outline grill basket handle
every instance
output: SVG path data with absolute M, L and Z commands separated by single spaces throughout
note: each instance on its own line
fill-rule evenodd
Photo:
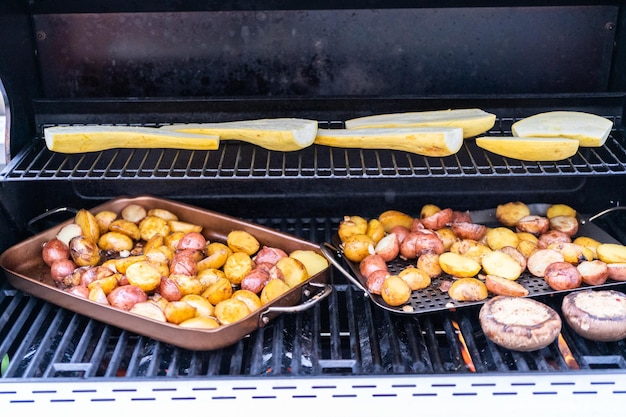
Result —
M 341 252 L 334 246 L 327 242 L 325 242 L 320 245 L 321 250 L 327 258 L 333 265 L 337 269 L 351 282 L 356 286 L 362 291 L 363 291 L 365 296 L 369 298 L 369 291 L 345 268 L 341 265 L 337 259 L 337 257 L 342 257 Z

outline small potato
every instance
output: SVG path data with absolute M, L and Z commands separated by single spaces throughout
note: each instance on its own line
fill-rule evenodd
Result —
M 393 260 L 399 255 L 400 251 L 400 244 L 397 235 L 394 233 L 389 233 L 384 237 L 377 242 L 374 248 L 374 252 L 388 262 Z
M 169 278 L 174 281 L 180 290 L 182 296 L 190 294 L 194 294 L 198 295 L 203 293 L 207 288 L 203 284 L 196 276 L 192 276 L 183 274 L 170 274 Z
M 214 306 L 205 298 L 200 295 L 194 294 L 187 294 L 180 299 L 180 301 L 183 301 L 190 305 L 196 309 L 195 314 L 196 317 L 214 317 Z
M 251 312 L 246 303 L 239 299 L 230 298 L 219 303 L 215 306 L 215 316 L 222 325 L 230 324 L 238 321 L 248 316 Z
M 369 292 L 375 294 L 380 295 L 382 290 L 382 286 L 384 282 L 390 274 L 387 270 L 376 270 L 369 274 L 366 278 L 366 286 Z
M 167 304 L 164 309 L 164 314 L 167 322 L 171 323 L 178 324 L 194 317 L 196 317 L 196 308 L 186 302 L 182 301 L 172 301 Z
M 609 264 L 612 263 L 626 263 L 626 246 L 620 244 L 610 243 L 602 243 L 596 247 L 597 258 Z
M 144 254 L 162 246 L 165 245 L 165 240 L 163 235 L 157 233 L 157 234 L 154 235 L 144 244 L 143 251 Z
M 133 285 L 124 285 L 116 287 L 116 288 L 108 294 L 107 299 L 110 305 L 117 308 L 128 311 L 137 303 L 147 301 L 147 296 L 145 292 L 138 287 Z
M 343 220 L 339 223 L 338 232 L 338 236 L 342 242 L 346 241 L 350 236 L 367 234 L 368 225 L 368 221 L 364 217 L 358 216 L 344 216 Z
M 95 302 L 102 304 L 109 305 L 109 303 L 107 299 L 107 296 L 103 290 L 100 286 L 95 285 L 93 286 L 87 288 L 89 288 L 89 292 L 88 299 Z
M 439 262 L 440 254 L 428 253 L 420 256 L 417 261 L 416 266 L 419 269 L 425 272 L 431 279 L 437 277 L 441 275 L 443 271 Z
M 561 231 L 555 230 L 549 230 L 547 233 L 541 234 L 538 238 L 537 247 L 543 249 L 548 247 L 552 244 L 557 243 L 569 243 L 572 241 L 571 237 L 567 234 Z
M 513 247 L 507 246 L 504 247 L 499 250 L 509 255 L 518 262 L 521 267 L 522 272 L 526 270 L 527 262 L 527 257 L 518 249 Z
M 446 227 L 451 222 L 453 214 L 453 210 L 450 208 L 445 208 L 429 216 L 425 217 L 420 217 L 420 220 L 423 226 L 428 229 L 433 231 L 441 229 Z
M 270 279 L 271 279 L 270 272 L 271 269 L 260 267 L 256 267 L 246 275 L 242 280 L 240 284 L 241 289 L 249 291 L 255 294 L 259 294 Z
M 241 252 L 245 253 L 250 256 L 254 255 L 260 248 L 260 244 L 256 238 L 248 232 L 241 230 L 234 230 L 229 233 L 227 237 L 227 246 L 233 250 L 233 252 Z
M 142 240 L 147 241 L 151 239 L 154 235 L 159 234 L 163 236 L 169 235 L 170 231 L 170 227 L 167 222 L 167 221 L 159 217 L 153 216 L 147 216 L 142 219 L 139 223 L 139 227 L 141 238 Z
M 521 240 L 518 244 L 516 249 L 527 259 L 528 257 L 538 249 L 538 247 L 537 243 L 529 240 Z
M 119 285 L 118 275 L 114 274 L 109 276 L 100 278 L 93 281 L 86 286 L 90 289 L 96 286 L 100 287 L 105 295 L 107 295 L 114 289 Z
M 159 322 L 166 322 L 166 320 L 164 312 L 159 305 L 154 302 L 150 301 L 136 303 L 129 311 L 132 313 L 137 314 L 150 319 L 155 320 Z
M 184 232 L 180 231 L 176 232 L 171 232 L 168 234 L 164 236 L 164 245 L 173 252 L 175 252 L 177 247 L 180 240 L 185 234 Z M 168 228 L 169 230 L 169 225 Z
M 607 264 L 608 272 L 608 278 L 615 281 L 626 281 L 626 263 L 613 263 Z
M 411 290 L 408 283 L 403 279 L 396 275 L 390 275 L 383 282 L 381 290 L 381 295 L 385 303 L 391 306 L 399 306 L 408 302 L 411 295 Z
M 237 299 L 243 301 L 248 307 L 251 312 L 253 312 L 262 307 L 262 303 L 258 295 L 250 291 L 243 289 L 241 289 L 234 292 L 231 297 L 233 299 Z
M 85 209 L 81 209 L 75 214 L 74 221 L 81 229 L 83 237 L 91 242 L 96 243 L 100 236 L 100 227 L 96 218 L 91 212 Z
M 396 210 L 387 210 L 379 215 L 378 219 L 383 226 L 386 233 L 390 233 L 393 227 L 398 226 L 402 226 L 410 230 L 413 223 L 413 217 L 403 212 Z
M 583 283 L 594 286 L 595 285 L 600 285 L 604 284 L 609 277 L 609 270 L 607 265 L 605 262 L 598 260 L 582 261 L 576 266 L 582 278 Z
M 500 295 L 518 297 L 522 297 L 528 295 L 529 291 L 522 285 L 518 282 L 510 280 L 509 279 L 493 275 L 485 275 L 485 284 L 489 292 L 496 295 Z
M 56 236 L 57 239 L 69 246 L 69 242 L 70 242 L 72 238 L 83 235 L 80 226 L 74 223 L 70 223 L 62 227 L 59 231 Z
M 255 254 L 253 259 L 256 264 L 268 264 L 275 265 L 280 259 L 288 256 L 288 254 L 283 250 L 279 248 L 264 246 Z
M 225 274 L 222 270 L 215 268 L 207 268 L 197 272 L 196 277 L 201 283 L 205 288 L 212 284 L 221 278 L 226 278 Z
M 408 267 L 399 272 L 398 276 L 402 279 L 408 284 L 411 291 L 420 290 L 428 287 L 431 283 L 431 278 L 426 272 L 415 267 Z
M 147 215 L 152 216 L 154 216 L 162 218 L 166 220 L 178 220 L 178 216 L 168 210 L 160 208 L 154 208 L 149 210 L 148 209 Z
M 501 250 L 495 250 L 485 255 L 482 259 L 482 269 L 489 275 L 496 275 L 513 281 L 519 278 L 523 270 L 519 262 L 512 256 Z
M 509 227 L 514 227 L 520 219 L 531 214 L 529 208 L 526 204 L 518 201 L 514 202 L 510 202 L 496 206 L 496 219 L 503 225 Z
M 177 301 L 181 299 L 183 295 L 180 289 L 174 280 L 166 276 L 162 276 L 159 286 L 158 292 L 162 298 L 168 301 Z
M 114 252 L 129 251 L 133 249 L 134 245 L 132 238 L 125 234 L 120 233 L 118 232 L 112 231 L 101 235 L 97 243 L 102 250 Z
M 306 267 L 302 262 L 295 258 L 289 257 L 280 259 L 276 264 L 276 267 L 281 271 L 285 282 L 291 288 L 296 286 L 307 280 L 309 277 Z
M 202 330 L 213 329 L 220 327 L 220 325 L 216 318 L 208 317 L 198 316 L 191 318 L 179 323 L 179 326 L 185 328 L 189 328 Z
M 506 227 L 496 227 L 488 230 L 486 234 L 486 242 L 488 247 L 493 250 L 498 250 L 505 246 L 517 247 L 519 242 L 519 238 L 515 232 L 510 229 Z
M 441 211 L 440 207 L 434 204 L 426 204 L 421 208 L 420 213 L 420 219 L 426 218 L 431 216 Z
M 579 236 L 579 237 L 574 238 L 573 243 L 587 248 L 593 253 L 594 259 L 597 259 L 597 247 L 602 243 L 598 241 L 597 240 L 587 236 Z
M 289 256 L 298 260 L 305 266 L 307 273 L 308 277 L 312 277 L 317 274 L 321 272 L 329 267 L 329 263 L 327 259 L 322 255 L 312 250 L 293 250 L 289 255 Z
M 226 277 L 233 285 L 239 285 L 245 276 L 252 271 L 255 265 L 251 257 L 247 253 L 241 252 L 235 252 L 230 256 L 228 257 L 224 265 L 223 270 Z
M 451 252 L 446 252 L 439 255 L 439 264 L 444 272 L 455 277 L 473 277 L 477 275 L 481 268 L 480 263 L 469 257 Z
M 232 296 L 233 290 L 231 283 L 227 278 L 220 278 L 214 283 L 209 286 L 201 295 L 208 300 L 211 304 L 215 306 L 219 302 L 229 298 Z
M 593 260 L 594 258 L 593 252 L 589 249 L 583 246 L 572 243 L 553 243 L 548 246 L 549 249 L 553 249 L 559 251 L 563 256 L 565 261 L 575 265 L 579 264 L 580 262 Z
M 95 214 L 96 221 L 100 229 L 100 234 L 103 234 L 109 231 L 109 225 L 118 218 L 118 214 L 116 212 L 108 210 L 104 210 Z
M 450 228 L 458 238 L 463 239 L 469 239 L 479 241 L 485 236 L 488 229 L 486 226 L 479 224 L 468 222 L 456 222 L 451 224 Z
M 405 259 L 414 259 L 426 253 L 434 253 L 441 254 L 445 252 L 443 243 L 439 238 L 436 233 L 425 230 L 422 232 L 411 232 L 402 242 L 400 246 L 400 255 Z
M 577 268 L 571 264 L 563 261 L 564 262 L 555 262 L 549 265 L 544 272 L 544 278 L 548 285 L 555 290 L 569 290 L 579 288 L 582 283 L 582 277 Z
M 456 242 L 451 246 L 449 251 L 455 253 L 471 258 L 480 263 L 483 256 L 493 250 L 481 242 L 467 239 L 463 239 Z
M 366 234 L 372 238 L 376 242 L 380 241 L 384 237 L 386 232 L 385 233 L 384 227 L 381 222 L 377 219 L 370 219 L 367 224 Z
M 205 237 L 201 233 L 193 231 L 185 233 L 178 242 L 177 247 L 177 251 L 186 250 L 192 250 L 200 252 L 204 250 L 207 243 Z
M 359 264 L 359 271 L 362 276 L 366 278 L 374 272 L 379 270 L 388 271 L 388 267 L 386 262 L 384 258 L 377 254 L 372 254 L 365 257 Z
M 516 224 L 514 229 L 518 232 L 525 232 L 537 236 L 548 231 L 550 225 L 550 221 L 547 217 L 536 215 L 529 215 L 522 217 Z
M 70 255 L 75 264 L 79 267 L 88 266 L 93 266 L 99 264 L 101 259 L 100 249 L 95 242 L 92 241 L 81 236 L 77 236 L 72 238 L 69 243 Z
M 196 266 L 198 271 L 205 269 L 218 269 L 222 267 L 225 263 L 227 259 L 234 252 L 228 246 L 222 243 L 218 242 L 211 242 L 207 247 L 207 256 L 203 259 L 198 262 Z
M 460 240 L 451 228 L 447 227 L 446 228 L 442 228 L 435 231 L 436 234 L 442 242 L 444 247 L 444 251 L 449 251 L 452 245 Z
M 291 289 L 283 280 L 277 279 L 272 279 L 266 284 L 261 292 L 260 299 L 263 305 L 265 305 L 278 298 Z
M 203 228 L 201 225 L 194 224 L 177 220 L 167 220 L 168 226 L 172 232 L 192 233 L 193 232 L 200 233 Z
M 518 231 L 516 233 L 518 237 L 520 242 L 524 241 L 528 241 L 532 242 L 536 244 L 538 241 L 538 237 L 534 234 L 527 232 L 522 232 Z
M 134 223 L 138 223 L 146 217 L 147 213 L 146 209 L 142 206 L 138 204 L 132 203 L 123 208 L 120 214 L 123 219 L 130 221 Z
M 570 216 L 556 216 L 549 219 L 549 225 L 551 230 L 557 230 L 562 232 L 570 236 L 574 236 L 578 231 L 579 223 L 576 217 Z
M 576 217 L 577 215 L 576 210 L 569 206 L 564 204 L 554 204 L 547 208 L 546 216 L 550 219 L 557 216 L 565 216 Z
M 140 239 L 141 235 L 137 224 L 123 219 L 117 219 L 110 223 L 108 231 L 113 232 L 117 232 L 123 234 L 136 241 Z
M 146 292 L 150 292 L 154 290 L 159 286 L 161 279 L 161 274 L 157 268 L 147 261 L 140 261 L 132 264 L 128 267 L 125 274 L 130 284 L 138 287 Z
M 486 285 L 481 280 L 471 277 L 466 278 L 461 278 L 454 281 L 450 286 L 448 290 L 448 295 L 453 299 L 459 301 L 478 301 L 486 299 L 488 296 L 488 291 Z
M 527 263 L 527 268 L 529 272 L 533 275 L 537 277 L 544 277 L 545 269 L 551 264 L 555 262 L 563 262 L 564 258 L 562 254 L 554 249 L 538 249 L 528 258 Z
M 343 244 L 343 252 L 345 257 L 352 262 L 360 262 L 368 255 L 374 253 L 375 247 L 375 242 L 371 237 L 365 234 L 359 234 L 348 237 Z

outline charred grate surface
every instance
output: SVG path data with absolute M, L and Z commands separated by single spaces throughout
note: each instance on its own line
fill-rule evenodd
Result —
M 12 289 L 6 282 L 0 285 L 0 356 L 8 355 L 9 363 L 2 378 L 10 380 L 52 380 L 76 378 L 95 380 L 117 378 L 136 379 L 247 376 L 295 376 L 356 375 L 465 374 L 473 371 L 464 358 L 464 347 L 459 338 L 459 332 L 463 337 L 476 373 L 530 373 L 561 372 L 570 370 L 556 343 L 539 351 L 527 353 L 514 352 L 502 349 L 487 340 L 478 326 L 478 308 L 469 308 L 456 311 L 410 316 L 399 316 L 378 308 L 357 289 L 343 281 L 341 274 L 332 272 L 330 280 L 335 289 L 330 297 L 312 309 L 298 314 L 285 314 L 233 345 L 217 351 L 189 351 L 118 329 L 84 317 Z M 625 342 L 605 343 L 590 342 L 579 337 L 564 326 L 563 335 L 581 371 L 601 372 L 607 369 L 626 369 Z M 313 241 L 327 241 L 336 230 L 338 219 L 252 219 L 258 223 L 268 225 Z M 556 297 L 544 300 L 557 309 L 560 299 Z
M 234 142 L 222 143 L 216 151 L 196 151 L 165 149 L 120 149 L 72 155 L 49 152 L 41 139 L 17 155 L 0 176 L 5 180 L 92 180 L 135 179 L 150 180 L 208 178 L 224 181 L 246 179 L 375 178 L 433 177 L 500 176 L 586 175 L 612 175 L 626 173 L 626 151 L 623 131 L 615 130 L 602 148 L 581 148 L 576 155 L 566 160 L 551 162 L 528 162 L 496 156 L 476 146 L 474 139 L 467 139 L 461 150 L 452 156 L 441 158 L 426 157 L 400 151 L 343 149 L 320 146 L 312 146 L 300 151 L 287 153 L 270 151 L 249 144 Z M 489 135 L 510 135 L 510 126 L 515 119 L 500 119 Z M 609 116 L 616 126 L 621 126 L 621 118 Z

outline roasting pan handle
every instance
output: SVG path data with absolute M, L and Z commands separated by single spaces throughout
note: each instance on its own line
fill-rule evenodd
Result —
M 274 315 L 278 313 L 295 313 L 307 310 L 320 302 L 332 293 L 332 286 L 325 283 L 311 282 L 304 286 L 302 290 L 303 296 L 308 298 L 305 301 L 298 305 L 285 307 L 270 307 L 259 315 L 259 327 L 263 327 L 270 322 L 270 315 Z M 318 290 L 313 294 L 311 287 L 316 287 Z
M 27 226 L 28 230 L 33 234 L 40 233 L 34 226 L 39 222 L 44 220 L 47 218 L 60 213 L 70 213 L 74 215 L 80 210 L 70 207 L 65 207 L 61 206 L 63 207 L 58 207 L 50 210 L 44 211 L 46 212 L 40 214 L 28 221 Z
M 365 297 L 369 297 L 369 291 L 345 268 L 341 265 L 337 259 L 337 257 L 342 257 L 341 252 L 334 246 L 327 242 L 325 242 L 320 245 L 320 249 L 333 265 L 336 268 L 351 282 L 364 292 Z

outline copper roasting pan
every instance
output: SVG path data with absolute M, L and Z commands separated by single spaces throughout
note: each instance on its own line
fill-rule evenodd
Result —
M 255 330 L 264 326 L 279 314 L 306 310 L 330 294 L 333 288 L 327 285 L 329 267 L 317 274 L 238 322 L 208 330 L 190 329 L 168 323 L 164 323 L 75 296 L 55 287 L 49 273 L 49 268 L 43 261 L 41 255 L 42 245 L 55 236 L 61 227 L 74 221 L 70 219 L 9 248 L 0 257 L 0 264 L 5 271 L 9 282 L 17 289 L 77 313 L 126 330 L 190 350 L 211 350 L 226 347 L 240 340 Z M 236 229 L 248 231 L 263 245 L 280 248 L 288 253 L 300 249 L 320 251 L 317 245 L 293 236 L 222 214 L 184 204 L 150 196 L 116 198 L 91 210 L 94 214 L 103 210 L 111 210 L 119 213 L 123 207 L 131 203 L 138 203 L 147 209 L 156 208 L 166 209 L 178 215 L 181 220 L 203 226 L 203 234 L 208 240 L 225 242 L 229 232 Z
M 367 288 L 367 280 L 360 272 L 358 263 L 353 262 L 343 257 L 340 238 L 336 234 L 331 243 L 325 242 L 320 246 L 326 256 L 341 273 L 364 292 L 365 296 L 369 297 L 374 304 L 381 308 L 395 313 L 413 315 L 460 308 L 483 304 L 487 300 L 475 301 L 461 301 L 453 300 L 447 293 L 439 288 L 443 281 L 452 279 L 445 274 L 440 277 L 433 279 L 430 286 L 421 290 L 413 291 L 409 300 L 405 305 L 396 307 L 388 305 L 381 296 L 370 292 Z M 579 217 L 579 228 L 577 236 L 587 236 L 593 238 L 602 243 L 621 243 L 591 221 L 613 210 L 611 209 L 593 216 L 587 216 Z M 517 281 L 529 290 L 528 297 L 538 297 L 553 294 L 570 292 L 573 290 L 555 290 L 550 287 L 543 278 L 536 277 L 525 271 Z M 498 226 L 495 209 L 488 209 L 470 212 L 473 222 L 490 226 Z M 403 260 L 399 257 L 388 263 L 389 273 L 396 274 L 415 262 L 410 260 Z M 532 214 L 545 215 L 549 204 L 528 204 Z M 593 286 L 583 284 L 581 288 L 607 288 L 626 284 L 622 282 L 607 280 L 605 284 Z M 623 207 L 615 207 L 616 211 Z

